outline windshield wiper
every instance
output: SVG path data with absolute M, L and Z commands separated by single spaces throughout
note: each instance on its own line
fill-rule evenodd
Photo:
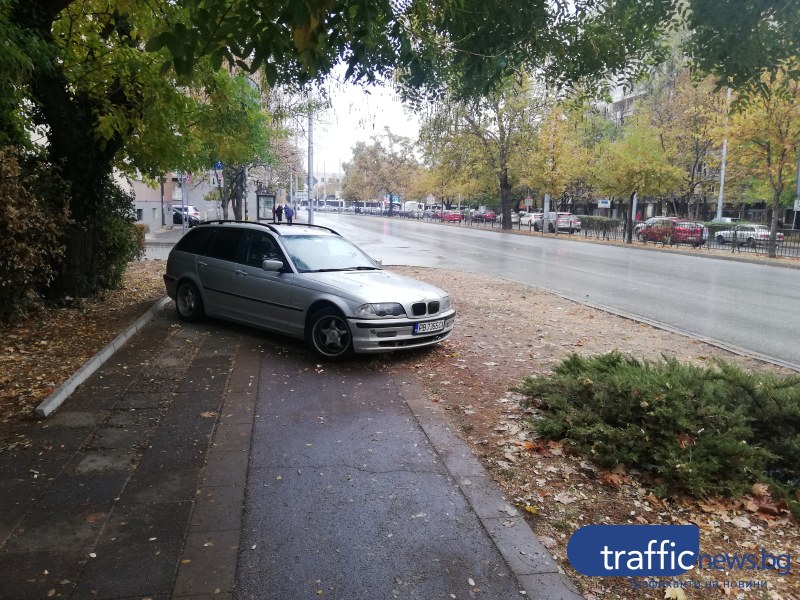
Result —
M 350 271 L 373 270 L 381 270 L 377 267 L 367 266 L 359 266 L 357 267 L 348 267 L 334 268 L 316 269 L 309 272 L 329 272 Z

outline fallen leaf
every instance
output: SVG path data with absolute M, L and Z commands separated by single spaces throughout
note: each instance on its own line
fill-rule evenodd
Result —
M 677 600 L 685 600 L 686 596 L 685 592 L 679 588 L 668 588 L 665 592 L 664 599 Z
M 618 487 L 622 484 L 624 480 L 624 476 L 616 473 L 607 472 L 603 472 L 597 477 L 603 484 L 608 485 L 614 487 Z
M 751 523 L 747 517 L 741 516 L 735 518 L 731 520 L 731 524 L 735 525 L 737 527 L 745 529 L 749 528 L 751 525 Z

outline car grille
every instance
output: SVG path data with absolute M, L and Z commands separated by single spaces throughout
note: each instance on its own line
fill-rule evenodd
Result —
M 422 316 L 428 314 L 434 314 L 438 313 L 440 309 L 440 305 L 439 301 L 432 301 L 427 303 L 422 302 L 414 303 L 412 306 L 412 312 L 413 316 Z

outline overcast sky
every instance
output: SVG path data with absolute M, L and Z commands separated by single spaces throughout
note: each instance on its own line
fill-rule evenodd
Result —
M 387 87 L 371 87 L 368 92 L 357 86 L 336 83 L 328 85 L 331 92 L 332 107 L 314 119 L 314 172 L 336 173 L 341 163 L 348 162 L 352 156 L 352 147 L 359 141 L 369 142 L 373 136 L 382 135 L 387 125 L 393 133 L 416 139 L 419 131 L 419 124 L 415 117 L 407 114 L 397 96 Z M 300 144 L 306 143 L 304 138 Z

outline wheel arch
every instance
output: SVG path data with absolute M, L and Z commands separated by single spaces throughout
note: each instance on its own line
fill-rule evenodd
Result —
M 348 312 L 340 303 L 328 298 L 320 298 L 313 302 L 306 311 L 304 328 L 307 333 L 309 328 L 311 319 L 314 314 L 323 309 L 332 308 L 342 313 L 346 319 L 348 316 Z

